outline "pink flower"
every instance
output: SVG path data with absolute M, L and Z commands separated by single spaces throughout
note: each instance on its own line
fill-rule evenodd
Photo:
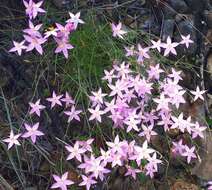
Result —
M 189 91 L 194 95 L 195 95 L 194 100 L 195 102 L 198 98 L 204 100 L 204 97 L 202 96 L 206 91 L 205 90 L 201 91 L 200 90 L 199 86 L 197 86 L 196 91 Z
M 141 173 L 142 171 L 139 169 L 135 169 L 129 166 L 127 166 L 127 173 L 126 171 L 125 176 L 132 176 L 136 181 L 136 175 L 137 173 Z
M 153 40 L 151 40 L 151 41 L 153 45 L 150 47 L 153 49 L 157 49 L 160 53 L 161 51 L 162 44 L 160 38 L 157 42 Z
M 180 77 L 181 71 L 176 71 L 176 70 L 172 68 L 171 71 L 172 69 L 172 73 L 168 75 L 171 79 L 172 77 L 177 84 L 179 81 L 180 80 L 182 80 L 181 75 Z
M 168 129 L 169 130 L 170 125 L 174 124 L 173 123 L 171 120 L 171 114 L 169 113 L 167 114 L 162 114 L 161 117 L 161 121 L 158 122 L 158 125 L 163 125 L 165 133 Z
M 153 168 L 157 171 L 158 171 L 158 164 L 161 164 L 163 162 L 161 160 L 157 159 L 157 155 L 155 152 L 152 157 L 151 155 L 148 159 L 150 165 L 151 164 Z
M 72 98 L 69 94 L 70 93 L 66 92 L 65 96 L 66 97 L 60 100 L 64 102 L 65 102 L 66 106 L 67 107 L 76 103 L 74 101 Z
M 37 136 L 42 136 L 45 134 L 43 133 L 42 132 L 38 130 L 39 124 L 39 123 L 34 124 L 36 125 L 31 126 L 25 123 L 24 125 L 27 131 L 27 132 L 22 135 L 23 138 L 28 138 L 29 136 L 34 144 L 36 141 Z
M 80 121 L 80 117 L 78 115 L 83 111 L 79 110 L 76 110 L 75 107 L 76 106 L 72 106 L 70 111 L 65 111 L 64 113 L 69 116 L 68 121 L 69 122 L 70 122 L 74 119 L 78 121 Z
M 29 28 L 23 30 L 23 32 L 29 35 L 30 36 L 34 36 L 40 38 L 42 37 L 40 32 L 39 31 L 42 26 L 42 24 L 41 24 L 34 26 L 32 22 L 29 20 Z
M 28 52 L 29 51 L 33 51 L 31 50 L 35 49 L 39 52 L 38 53 L 42 55 L 43 54 L 43 50 L 41 46 L 42 44 L 46 42 L 46 39 L 41 37 L 32 36 L 24 35 L 25 40 L 30 43 L 29 44 L 27 47 L 26 51 Z
M 73 147 L 69 145 L 64 147 L 68 150 L 69 154 L 70 153 L 67 158 L 67 160 L 71 160 L 71 159 L 75 158 L 79 161 L 81 162 L 82 161 L 81 154 L 85 153 L 86 151 L 85 149 L 81 148 L 80 148 L 78 140 L 74 145 Z
M 103 104 L 103 98 L 108 94 L 102 93 L 102 89 L 101 88 L 96 92 L 92 92 L 93 96 L 91 96 L 89 97 L 92 102 L 93 106 L 99 105 Z
M 8 144 L 8 150 L 14 145 L 20 145 L 19 140 L 18 142 L 18 138 L 22 135 L 20 134 L 14 135 L 13 131 L 11 130 L 9 138 L 4 139 L 3 142 L 9 143 Z
M 79 23 L 81 24 L 84 24 L 84 21 L 80 19 L 80 12 L 78 12 L 78 13 L 74 15 L 73 13 L 69 12 L 69 14 L 71 18 L 65 22 L 69 22 L 74 24 L 74 27 L 76 30 Z
M 203 130 L 204 131 L 208 128 L 204 126 L 200 126 L 198 122 L 197 122 L 193 125 L 195 126 L 191 129 L 192 131 L 192 137 L 193 139 L 198 137 L 198 136 L 202 138 L 204 138 Z
M 57 96 L 55 92 L 54 90 L 51 98 L 47 98 L 46 100 L 50 102 L 51 102 L 51 110 L 55 105 L 59 105 L 62 106 L 61 99 L 63 95 L 59 95 Z
M 98 158 L 92 159 L 93 160 L 89 162 L 90 164 L 88 168 L 87 167 L 87 172 L 91 172 L 93 176 L 97 179 L 99 177 L 102 181 L 104 177 L 104 174 L 106 174 L 110 172 L 111 171 L 105 168 L 105 163 L 103 162 L 102 161 L 100 157 L 96 157 Z
M 138 53 L 138 59 L 137 60 L 139 63 L 144 61 L 145 58 L 149 59 L 150 57 L 148 53 L 147 53 L 149 50 L 149 48 L 142 48 L 140 44 L 138 44 L 138 50 L 137 55 Z
M 74 47 L 70 44 L 68 43 L 66 39 L 62 39 L 62 40 L 58 38 L 55 38 L 56 43 L 57 41 L 58 46 L 55 51 L 55 53 L 60 53 L 61 51 L 67 60 L 68 56 L 68 51 L 69 49 L 73 49 Z
M 110 101 L 112 102 L 105 102 L 105 105 L 106 107 L 104 111 L 106 112 L 104 113 L 110 112 L 114 112 L 116 108 L 117 110 L 118 107 L 115 103 L 115 98 L 114 98 Z
M 116 154 L 114 153 L 111 154 L 112 162 L 112 168 L 114 168 L 116 166 L 123 166 L 122 155 L 121 155 L 117 153 Z
M 44 107 L 46 106 L 41 105 L 40 103 L 40 99 L 35 102 L 36 103 L 29 102 L 29 104 L 31 108 L 30 112 L 29 113 L 31 114 L 36 113 L 39 117 L 40 115 L 40 111 L 46 108 Z
M 161 94 L 159 99 L 157 98 L 152 99 L 158 104 L 157 106 L 157 110 L 156 108 L 157 112 L 159 110 L 169 110 L 169 108 L 170 98 L 167 98 L 163 95 L 165 94 Z
M 125 56 L 127 57 L 132 56 L 134 56 L 135 52 L 134 48 L 135 50 L 134 46 L 130 46 L 132 47 L 125 47 L 126 52 Z
M 23 1 L 23 2 L 26 8 L 26 13 L 29 17 L 31 19 L 35 19 L 39 12 L 41 13 L 45 13 L 45 10 L 39 7 L 43 4 L 43 1 L 37 2 L 39 3 L 34 3 L 33 0 L 29 0 L 28 2 L 24 0 Z
M 111 25 L 112 27 L 113 37 L 118 37 L 122 39 L 123 39 L 123 35 L 127 33 L 127 32 L 121 29 L 122 27 L 122 23 L 121 22 L 117 25 L 116 26 L 113 22 Z
M 90 176 L 88 177 L 84 175 L 81 176 L 83 181 L 78 185 L 81 186 L 86 186 L 86 190 L 90 190 L 90 188 L 92 185 L 97 183 L 98 182 L 94 180 L 93 177 L 94 176 Z
M 136 131 L 139 131 L 138 126 L 137 126 L 141 121 L 138 115 L 136 114 L 136 110 L 133 111 L 133 112 L 129 114 L 129 115 L 124 122 L 127 126 L 127 132 L 130 132 L 132 129 Z
M 123 153 L 123 151 L 122 147 L 125 143 L 123 141 L 119 141 L 119 137 L 118 134 L 115 138 L 114 142 L 106 142 L 107 146 L 110 147 L 111 151 L 114 153 Z
M 174 154 L 178 154 L 182 155 L 183 154 L 185 149 L 185 144 L 184 146 L 181 138 L 178 142 L 172 142 L 173 146 L 172 151 Z
M 139 132 L 139 136 L 144 136 L 148 142 L 150 142 L 151 136 L 157 135 L 158 134 L 151 129 L 153 129 L 153 125 L 151 125 L 147 127 L 144 125 L 142 125 L 142 129 L 144 130 L 140 133 Z
M 88 109 L 89 111 L 92 115 L 90 116 L 89 120 L 94 120 L 95 119 L 100 122 L 101 122 L 101 115 L 105 114 L 105 112 L 100 110 L 100 106 L 98 105 L 94 108 L 96 109 Z
M 17 51 L 19 56 L 22 54 L 22 50 L 24 50 L 28 48 L 24 45 L 25 41 L 24 39 L 23 41 L 19 43 L 15 41 L 13 41 L 14 47 L 9 50 L 9 52 L 13 52 Z
M 194 43 L 194 41 L 190 39 L 190 34 L 186 36 L 181 35 L 182 39 L 183 40 L 179 43 L 181 44 L 185 44 L 188 49 L 190 43 Z
M 105 166 L 108 162 L 112 162 L 111 153 L 111 151 L 110 150 L 106 151 L 105 151 L 101 148 L 100 150 L 101 154 L 100 158 L 105 164 Z
M 57 37 L 56 35 L 57 39 L 56 37 L 55 40 L 58 39 L 59 40 L 63 40 L 67 42 L 68 42 L 69 38 L 68 38 L 70 33 L 69 28 L 68 29 L 65 25 L 65 27 L 62 25 L 58 23 L 56 23 Z
M 160 72 L 161 73 L 165 72 L 161 69 L 160 70 L 160 65 L 158 64 L 155 66 L 150 66 L 150 70 L 147 71 L 150 79 L 154 79 L 159 80 L 160 76 Z
M 105 70 L 104 71 L 105 76 L 101 79 L 106 80 L 110 83 L 108 84 L 111 84 L 113 79 L 116 78 L 116 75 L 114 75 L 114 69 L 113 69 L 109 71 Z
M 154 177 L 154 173 L 158 171 L 155 169 L 153 164 L 152 163 L 148 163 L 145 167 L 146 173 L 146 175 L 149 175 L 152 179 Z
M 56 175 L 53 175 L 53 177 L 56 182 L 57 183 L 54 183 L 51 187 L 51 189 L 61 188 L 59 189 L 63 190 L 67 190 L 67 186 L 74 184 L 74 182 L 70 180 L 68 180 L 68 172 L 65 172 L 61 177 Z
M 183 113 L 181 113 L 178 117 L 172 116 L 171 117 L 173 121 L 173 125 L 170 127 L 173 129 L 177 128 L 184 133 L 185 129 L 187 128 L 187 124 L 188 124 L 184 118 L 183 120 Z
M 150 156 L 150 154 L 155 152 L 156 151 L 150 148 L 148 148 L 148 144 L 147 141 L 145 141 L 142 146 L 143 147 L 137 146 L 133 147 L 135 148 L 135 155 L 130 158 L 132 160 L 136 160 L 136 161 L 138 165 L 139 166 L 142 159 L 148 159 Z
M 195 148 L 195 146 L 194 146 L 190 148 L 189 147 L 185 145 L 185 148 L 183 154 L 182 152 L 182 156 L 188 157 L 187 158 L 187 163 L 189 164 L 192 158 L 196 158 L 196 155 L 194 154 Z
M 162 44 L 162 47 L 165 48 L 164 56 L 167 56 L 171 53 L 175 55 L 177 55 L 177 53 L 175 49 L 176 46 L 177 48 L 178 44 L 178 43 L 173 42 L 173 44 L 170 37 L 168 37 L 167 40 L 167 42 Z
M 92 152 L 92 149 L 91 144 L 93 143 L 94 139 L 89 139 L 86 141 L 78 141 L 80 146 L 83 146 L 81 147 L 87 151 Z

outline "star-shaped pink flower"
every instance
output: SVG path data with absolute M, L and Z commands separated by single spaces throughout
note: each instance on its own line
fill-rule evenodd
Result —
M 105 102 L 105 105 L 106 107 L 104 111 L 106 112 L 104 113 L 110 112 L 114 112 L 114 110 L 118 108 L 118 107 L 115 102 L 116 101 L 114 97 L 111 101 L 112 102 Z
M 101 88 L 96 92 L 92 92 L 93 95 L 89 97 L 93 104 L 93 106 L 96 106 L 97 104 L 101 104 L 99 105 L 103 104 L 103 99 L 107 94 L 106 93 L 102 93 L 102 89 Z
M 152 99 L 158 104 L 157 106 L 157 110 L 156 108 L 157 112 L 159 110 L 169 110 L 169 108 L 170 98 L 166 98 L 163 93 L 162 95 L 161 93 L 160 98 L 156 98 Z
M 194 41 L 190 39 L 190 34 L 186 36 L 181 35 L 182 39 L 183 40 L 179 43 L 181 44 L 185 44 L 188 49 L 190 43 L 194 43 Z
M 78 115 L 83 111 L 79 110 L 76 110 L 75 106 L 72 106 L 70 111 L 65 111 L 64 113 L 69 116 L 68 121 L 69 122 L 70 122 L 74 119 L 78 121 L 80 121 L 80 117 Z
M 81 176 L 83 181 L 78 185 L 81 186 L 86 186 L 86 190 L 90 190 L 90 188 L 92 185 L 97 183 L 98 182 L 94 180 L 93 177 L 94 176 L 90 176 L 88 177 L 84 175 Z
M 38 130 L 39 124 L 39 123 L 34 124 L 36 125 L 31 126 L 25 123 L 24 125 L 26 130 L 28 131 L 21 136 L 24 138 L 29 138 L 29 136 L 34 144 L 36 141 L 37 136 L 43 136 L 44 134 L 44 133 Z
M 65 22 L 70 22 L 74 24 L 74 28 L 76 29 L 79 23 L 82 24 L 84 24 L 84 21 L 80 19 L 80 12 L 79 12 L 74 15 L 73 13 L 69 12 L 69 14 L 71 18 Z
M 195 94 L 194 101 L 197 101 L 195 100 L 200 99 L 204 100 L 204 97 L 202 96 L 206 91 L 205 90 L 201 91 L 200 90 L 199 86 L 197 86 L 196 91 L 190 91 L 194 96 Z
M 198 122 L 197 122 L 193 125 L 195 126 L 191 129 L 192 131 L 192 137 L 193 139 L 198 137 L 198 136 L 202 138 L 204 138 L 203 130 L 204 131 L 208 128 L 204 126 L 200 126 Z
M 28 48 L 24 45 L 25 41 L 24 39 L 23 41 L 19 43 L 15 41 L 13 41 L 14 47 L 9 50 L 9 52 L 13 52 L 17 51 L 19 56 L 22 54 L 22 50 L 24 50 Z
M 176 71 L 176 70 L 172 68 L 172 73 L 168 75 L 171 79 L 172 77 L 177 84 L 179 81 L 180 80 L 182 80 L 181 75 L 180 77 L 181 71 Z
M 104 177 L 104 174 L 109 173 L 109 170 L 105 168 L 105 164 L 102 161 L 101 157 L 96 157 L 98 158 L 94 158 L 90 161 L 89 166 L 87 169 L 88 172 L 91 172 L 96 179 L 99 177 L 102 181 Z
M 122 27 L 122 23 L 121 22 L 117 25 L 116 26 L 113 22 L 111 25 L 112 27 L 113 37 L 118 37 L 122 39 L 123 39 L 123 35 L 127 33 L 127 32 L 121 29 Z
M 115 138 L 114 142 L 106 142 L 107 146 L 110 147 L 110 148 L 113 153 L 118 153 L 116 152 L 121 153 L 123 152 L 122 147 L 125 143 L 124 142 L 119 140 L 119 136 L 117 135 Z
M 171 53 L 175 55 L 177 55 L 177 53 L 175 49 L 176 46 L 177 48 L 178 44 L 179 43 L 173 42 L 173 44 L 170 37 L 168 37 L 167 40 L 167 42 L 162 44 L 162 47 L 165 48 L 164 56 L 167 56 Z
M 43 1 L 41 1 L 37 3 L 33 2 L 33 0 L 29 0 L 29 2 L 28 2 L 24 0 L 23 1 L 25 8 L 26 6 L 26 10 L 25 10 L 27 15 L 28 15 L 30 19 L 35 19 L 39 12 L 41 13 L 45 13 L 45 10 L 41 8 L 40 8 L 43 3 Z
M 134 56 L 135 52 L 135 47 L 133 46 L 129 47 L 125 47 L 126 52 L 125 56 L 127 57 Z
M 105 111 L 101 111 L 100 108 L 100 106 L 98 105 L 94 108 L 96 109 L 88 109 L 91 114 L 92 114 L 89 119 L 90 120 L 94 120 L 95 119 L 100 122 L 101 122 L 101 115 L 105 114 Z
M 143 62 L 145 58 L 149 59 L 150 57 L 148 53 L 149 49 L 150 48 L 142 48 L 142 47 L 139 43 L 138 45 L 138 50 L 137 55 L 138 53 L 138 59 L 136 60 L 140 63 L 144 63 Z
M 151 41 L 153 45 L 150 47 L 153 49 L 157 49 L 160 53 L 161 51 L 162 44 L 160 38 L 157 42 L 153 40 L 151 40 Z
M 74 105 L 75 103 L 71 96 L 70 96 L 68 92 L 65 93 L 65 98 L 62 98 L 61 101 L 65 102 L 66 106 L 67 107 L 71 105 Z
M 139 173 L 143 172 L 139 169 L 135 169 L 129 166 L 127 168 L 127 173 L 126 171 L 125 176 L 132 176 L 136 181 L 136 174 Z
M 157 154 L 155 153 L 157 152 L 153 153 L 153 155 L 148 158 L 149 163 L 152 164 L 153 168 L 157 171 L 158 171 L 158 164 L 161 164 L 163 162 L 159 159 L 157 159 Z
M 67 160 L 71 160 L 71 159 L 75 158 L 79 161 L 81 162 L 82 160 L 81 154 L 85 153 L 86 151 L 85 149 L 81 148 L 80 147 L 78 140 L 74 145 L 73 147 L 69 145 L 64 147 L 68 150 L 69 154 L 67 158 Z
M 74 182 L 68 179 L 68 172 L 65 172 L 61 177 L 56 175 L 53 175 L 53 177 L 56 182 L 57 183 L 54 183 L 51 187 L 51 189 L 61 188 L 59 189 L 63 190 L 67 190 L 67 186 L 69 186 L 73 184 L 74 184 Z
M 183 154 L 182 152 L 182 156 L 188 157 L 187 158 L 187 163 L 189 164 L 192 158 L 196 158 L 196 156 L 194 152 L 195 152 L 195 146 L 194 146 L 190 148 L 189 147 L 185 145 L 185 148 Z
M 151 163 L 149 163 L 145 165 L 146 175 L 151 177 L 152 179 L 154 177 L 154 173 L 158 172 L 157 171 L 154 167 L 155 166 Z
M 29 28 L 23 30 L 23 32 L 29 35 L 30 36 L 35 36 L 39 38 L 42 37 L 40 32 L 39 31 L 42 26 L 42 24 L 39 24 L 35 26 L 34 25 L 29 19 Z
M 75 48 L 70 44 L 68 42 L 66 39 L 63 39 L 55 38 L 56 43 L 57 41 L 58 46 L 55 51 L 55 53 L 60 53 L 61 51 L 67 60 L 68 57 L 68 50 Z
M 183 145 L 183 142 L 181 138 L 178 142 L 172 142 L 173 146 L 172 148 L 172 152 L 175 154 L 179 154 L 182 155 L 183 154 L 185 149 L 185 145 Z
M 159 80 L 160 76 L 160 72 L 161 73 L 165 72 L 161 69 L 160 70 L 160 65 L 158 64 L 155 66 L 150 66 L 150 70 L 147 71 L 150 79 L 154 79 Z
M 188 122 L 184 119 L 183 118 L 183 113 L 181 113 L 178 117 L 172 116 L 171 117 L 173 121 L 173 125 L 170 127 L 173 129 L 177 128 L 181 130 L 180 131 L 184 133 L 184 132 L 187 127 Z
M 87 151 L 92 152 L 92 149 L 91 144 L 93 143 L 94 139 L 89 139 L 86 141 L 78 141 L 80 146 Z
M 20 134 L 14 135 L 13 131 L 11 130 L 9 138 L 4 139 L 3 142 L 9 143 L 8 144 L 8 150 L 14 145 L 20 145 L 19 140 L 18 142 L 18 138 L 22 135 Z
M 29 102 L 29 104 L 31 108 L 30 112 L 29 113 L 31 114 L 36 113 L 39 117 L 40 115 L 40 111 L 46 108 L 44 107 L 46 106 L 41 105 L 40 103 L 40 99 L 35 102 L 36 103 Z
M 62 106 L 61 99 L 63 95 L 59 95 L 57 96 L 54 90 L 51 98 L 47 98 L 46 100 L 50 102 L 51 102 L 51 109 L 56 105 Z
M 127 132 L 130 132 L 132 129 L 136 131 L 140 131 L 139 130 L 137 125 L 140 123 L 140 119 L 138 115 L 137 113 L 136 115 L 136 110 L 131 113 L 129 115 L 124 122 L 127 126 Z
M 33 51 L 31 50 L 35 49 L 39 52 L 38 53 L 42 55 L 43 54 L 43 50 L 41 45 L 46 42 L 46 39 L 42 37 L 38 37 L 34 36 L 24 35 L 25 40 L 30 43 L 29 44 L 27 47 L 26 51 L 28 52 L 29 51 Z
M 144 125 L 142 125 L 142 129 L 144 130 L 140 133 L 139 132 L 139 136 L 144 136 L 148 142 L 150 142 L 151 136 L 157 135 L 158 134 L 154 131 L 153 130 L 153 125 L 151 125 L 147 127 Z
M 117 77 L 116 76 L 114 73 L 114 69 L 113 69 L 109 71 L 105 70 L 104 71 L 105 76 L 101 79 L 106 80 L 110 83 L 108 84 L 111 84 L 113 79 Z
M 140 165 L 142 159 L 148 159 L 150 156 L 150 154 L 155 152 L 156 151 L 150 148 L 148 148 L 148 143 L 149 142 L 145 141 L 142 146 L 143 147 L 137 146 L 133 147 L 135 148 L 135 155 L 130 158 L 132 160 L 136 160 L 137 164 Z

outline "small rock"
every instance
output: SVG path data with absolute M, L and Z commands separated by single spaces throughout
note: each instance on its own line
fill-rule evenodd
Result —
M 185 2 L 193 13 L 200 12 L 201 12 L 206 9 L 207 9 L 207 4 L 208 6 L 207 0 L 184 0 Z
M 211 133 L 207 131 L 204 135 L 205 135 L 205 137 L 202 141 L 202 153 L 200 153 L 200 158 L 203 160 L 200 163 L 196 164 L 196 165 L 192 170 L 192 174 L 196 175 L 197 176 L 202 179 L 207 180 L 211 180 L 212 178 L 212 164 L 211 166 L 212 160 L 212 137 Z
M 187 13 L 189 11 L 188 7 L 185 2 L 184 0 L 170 0 L 170 4 L 171 6 L 176 12 L 181 13 Z
M 170 190 L 198 190 L 199 189 L 195 184 L 189 183 L 183 180 L 177 180 L 173 185 Z
M 176 22 L 172 19 L 168 19 L 166 20 L 165 20 L 163 25 L 162 28 L 162 41 L 163 39 L 165 41 L 169 35 L 171 38 L 173 36 L 174 26 L 174 22 Z
M 57 8 L 62 9 L 62 8 L 66 8 L 71 2 L 71 0 L 53 0 L 53 2 Z
M 212 29 L 212 11 L 205 11 L 204 14 L 208 28 L 211 29 Z

